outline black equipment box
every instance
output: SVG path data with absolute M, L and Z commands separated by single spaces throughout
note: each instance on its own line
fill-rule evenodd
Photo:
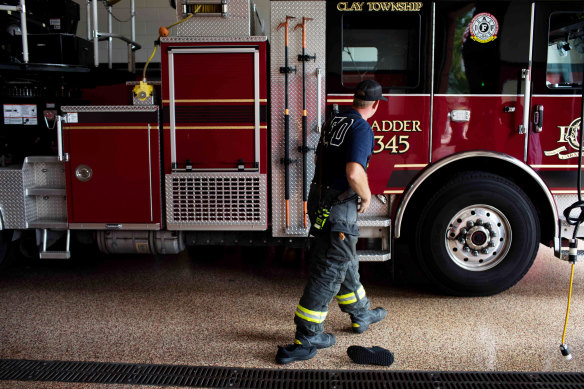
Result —
M 93 43 L 84 39 L 71 34 L 32 34 L 28 36 L 29 58 L 29 63 L 41 63 L 88 66 L 92 66 L 94 61 Z

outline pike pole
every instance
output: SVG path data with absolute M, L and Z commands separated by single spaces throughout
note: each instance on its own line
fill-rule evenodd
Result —
M 290 188 L 290 175 L 289 166 L 291 162 L 289 153 L 289 85 L 288 74 L 297 70 L 290 68 L 288 56 L 289 38 L 288 31 L 289 21 L 296 18 L 291 16 L 286 16 L 286 21 L 278 25 L 277 30 L 285 26 L 285 66 L 280 68 L 280 73 L 284 73 L 285 79 L 285 103 L 284 126 L 285 155 L 282 161 L 285 167 L 285 198 L 286 220 L 286 228 L 289 228 L 290 221 L 289 210 Z
M 311 18 L 303 17 L 302 22 L 296 26 L 294 30 L 302 27 L 302 54 L 298 56 L 298 61 L 302 61 L 302 75 L 303 87 L 302 91 L 303 101 L 302 132 L 302 145 L 300 150 L 303 154 L 303 194 L 304 216 L 304 228 L 307 228 L 307 202 L 308 198 L 307 181 L 307 156 L 309 149 L 307 142 L 307 127 L 308 125 L 307 120 L 306 97 L 306 74 L 305 63 L 311 60 L 316 60 L 316 54 L 313 56 L 306 55 L 306 22 L 314 19 Z

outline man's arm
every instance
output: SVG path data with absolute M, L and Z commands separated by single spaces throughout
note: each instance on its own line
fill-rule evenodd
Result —
M 368 183 L 367 175 L 362 165 L 356 162 L 348 162 L 346 165 L 346 173 L 348 182 L 350 186 L 361 198 L 361 202 L 359 210 L 360 213 L 365 213 L 370 204 L 371 198 L 371 192 Z

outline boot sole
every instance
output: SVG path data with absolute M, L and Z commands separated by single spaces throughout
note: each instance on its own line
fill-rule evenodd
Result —
M 358 364 L 371 364 L 385 366 L 389 366 L 393 363 L 394 359 L 394 355 L 389 351 L 380 347 L 367 348 L 360 346 L 350 346 L 347 350 L 348 355 L 352 361 Z

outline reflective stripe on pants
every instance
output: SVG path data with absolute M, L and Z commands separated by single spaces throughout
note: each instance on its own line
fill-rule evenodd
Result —
M 341 295 L 337 295 L 336 298 L 339 305 L 346 305 L 355 303 L 359 300 L 363 300 L 366 296 L 366 294 L 363 286 L 361 285 L 357 291 Z
M 323 323 L 326 318 L 328 311 L 316 311 L 310 310 L 299 305 L 298 304 L 297 309 L 295 315 L 305 320 L 316 323 Z

